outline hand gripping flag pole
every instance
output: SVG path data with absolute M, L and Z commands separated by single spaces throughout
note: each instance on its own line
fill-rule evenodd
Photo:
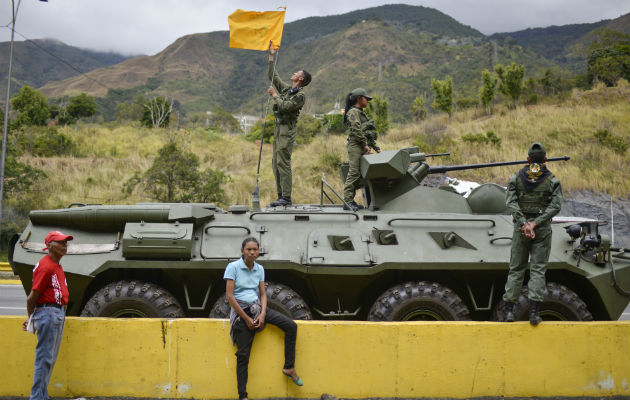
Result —
M 282 37 L 283 25 L 286 7 L 282 7 L 285 11 L 274 11 L 260 12 L 237 10 L 227 17 L 230 31 L 230 41 L 229 46 L 232 48 L 239 48 L 255 50 L 269 50 L 270 42 L 277 51 L 279 49 Z M 266 117 L 268 109 L 269 101 L 267 101 L 265 107 L 264 116 L 259 153 L 255 187 L 252 193 L 252 210 L 260 210 L 259 181 L 261 159 L 266 127 Z M 274 65 L 274 69 L 278 59 L 278 51 Z

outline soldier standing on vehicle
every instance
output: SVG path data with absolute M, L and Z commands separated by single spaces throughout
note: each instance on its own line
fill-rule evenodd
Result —
M 69 293 L 64 272 L 60 264 L 60 260 L 67 252 L 67 241 L 74 240 L 72 236 L 64 234 L 58 231 L 50 231 L 45 238 L 45 244 L 49 253 L 36 264 L 33 270 L 33 279 L 31 291 L 27 298 L 27 310 L 28 318 L 23 324 L 23 330 L 32 332 L 37 334 L 37 342 L 34 365 L 33 384 L 30 396 L 30 400 L 50 400 L 47 389 L 60 347 L 65 321 L 65 311 L 69 298 Z
M 376 137 L 375 124 L 373 120 L 369 119 L 363 109 L 368 106 L 368 101 L 372 99 L 363 88 L 357 88 L 347 95 L 344 117 L 344 122 L 350 129 L 347 146 L 349 167 L 344 186 L 344 209 L 356 211 L 363 207 L 357 204 L 354 199 L 356 191 L 360 183 L 360 159 L 363 154 L 370 154 L 370 147 L 380 154 L 380 149 L 376 144 Z
M 530 147 L 528 153 L 529 164 L 513 175 L 509 181 L 506 196 L 506 204 L 513 218 L 514 224 L 509 271 L 503 299 L 506 303 L 504 319 L 509 322 L 513 322 L 515 318 L 515 305 L 520 295 L 529 260 L 529 272 L 528 293 L 530 312 L 530 323 L 535 326 L 542 321 L 539 315 L 539 307 L 543 297 L 546 285 L 545 274 L 551 248 L 552 231 L 551 226 L 551 219 L 560 211 L 563 198 L 560 181 L 546 167 L 546 150 L 541 143 L 535 142 Z
M 292 192 L 292 179 L 291 160 L 292 150 L 297 134 L 297 120 L 300 112 L 305 102 L 305 95 L 301 89 L 311 83 L 311 75 L 305 70 L 296 71 L 290 78 L 291 84 L 283 82 L 275 69 L 274 60 L 275 51 L 270 40 L 268 76 L 272 83 L 267 92 L 273 97 L 273 109 L 275 120 L 272 166 L 275 178 L 278 197 L 270 206 L 287 206 L 292 204 L 291 196 Z

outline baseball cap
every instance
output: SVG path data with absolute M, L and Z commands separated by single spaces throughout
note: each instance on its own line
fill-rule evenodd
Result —
M 46 235 L 45 240 L 45 245 L 48 246 L 49 243 L 54 241 L 58 241 L 73 240 L 73 236 L 69 235 L 66 235 L 59 231 L 51 231 Z M 47 251 L 47 246 L 46 248 L 42 249 Z
M 366 98 L 367 100 L 371 100 L 373 98 L 370 96 L 368 96 L 366 90 L 362 88 L 355 88 L 351 93 L 352 96 L 362 96 Z

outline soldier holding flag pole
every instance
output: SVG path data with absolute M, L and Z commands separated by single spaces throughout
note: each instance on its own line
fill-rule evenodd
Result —
M 292 151 L 297 134 L 297 121 L 299 114 L 305 102 L 305 98 L 302 88 L 309 84 L 312 76 L 305 70 L 296 71 L 290 78 L 290 83 L 282 81 L 277 73 L 274 56 L 280 45 L 282 34 L 285 11 L 254 12 L 250 11 L 237 10 L 227 18 L 230 28 L 230 47 L 257 50 L 269 50 L 268 76 L 271 82 L 268 92 L 272 99 L 273 109 L 275 120 L 272 167 L 276 183 L 277 200 L 273 201 L 269 206 L 287 206 L 292 204 L 292 182 L 291 159 Z M 254 193 L 254 206 L 259 205 L 258 192 L 258 175 Z

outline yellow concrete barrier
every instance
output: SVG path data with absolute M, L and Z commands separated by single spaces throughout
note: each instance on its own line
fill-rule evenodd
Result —
M 299 322 L 296 366 L 305 383 L 303 387 L 294 386 L 281 372 L 283 361 L 283 338 L 280 330 L 270 326 L 256 337 L 250 363 L 249 394 L 255 398 L 280 397 L 313 398 L 325 393 L 347 398 L 384 397 L 420 398 L 425 397 L 450 397 L 461 398 L 487 396 L 525 397 L 580 396 L 630 396 L 630 322 L 545 322 L 534 328 L 526 322 L 507 324 L 484 322 L 406 323 L 326 322 Z M 228 335 L 229 324 L 226 320 L 184 319 L 165 321 L 154 319 L 128 319 L 68 318 L 60 354 L 49 388 L 52 397 L 117 396 L 167 398 L 199 398 L 216 399 L 236 397 L 235 352 Z M 20 330 L 23 317 L 1 317 L 0 326 L 4 345 L 0 359 L 0 396 L 27 396 L 31 387 L 35 337 Z
M 12 270 L 10 264 L 7 262 L 0 262 L 0 271 L 7 272 L 12 272 Z

